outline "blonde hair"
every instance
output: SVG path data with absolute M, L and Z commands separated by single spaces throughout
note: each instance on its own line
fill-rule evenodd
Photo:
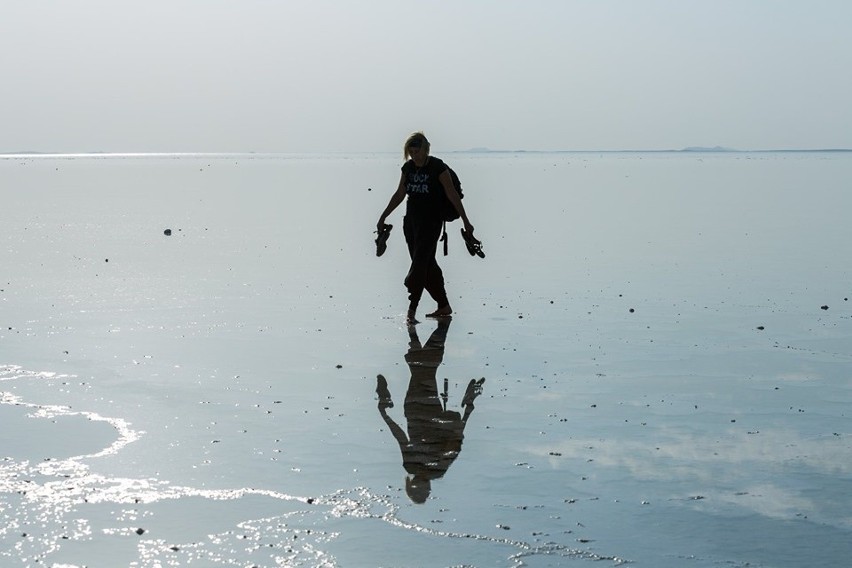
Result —
M 429 155 L 430 149 L 430 144 L 423 132 L 419 131 L 410 135 L 407 139 L 404 145 L 404 157 L 406 160 L 410 158 L 409 147 L 412 145 L 410 144 L 419 142 L 420 145 L 427 155 Z

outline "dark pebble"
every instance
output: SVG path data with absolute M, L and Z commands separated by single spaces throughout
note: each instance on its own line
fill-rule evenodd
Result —
M 757 329 L 762 331 L 763 330 L 766 328 L 763 326 L 758 326 Z
M 171 236 L 172 232 L 172 230 L 170 229 L 165 229 L 164 231 L 164 235 L 167 236 Z
M 635 309 L 631 308 L 629 310 L 630 313 L 634 313 L 635 311 Z
M 825 305 L 821 306 L 821 309 L 824 310 L 828 310 L 829 308 L 829 306 L 828 305 Z
M 139 528 L 135 531 L 137 535 L 141 535 L 145 533 L 145 530 L 141 528 Z

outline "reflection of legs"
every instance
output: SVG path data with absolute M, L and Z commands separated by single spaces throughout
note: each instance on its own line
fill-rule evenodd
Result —
M 409 433 L 417 436 L 430 428 L 429 423 L 440 414 L 443 409 L 439 396 L 436 373 L 443 357 L 446 338 L 450 324 L 450 320 L 442 320 L 421 347 L 414 325 L 409 327 L 410 347 L 405 357 L 411 373 L 411 377 L 405 399 L 404 408 L 409 427 Z
M 446 338 L 450 324 L 449 320 L 440 320 L 437 327 L 433 333 L 432 333 L 423 348 L 436 349 L 444 349 Z
M 440 319 L 437 327 L 427 340 L 425 344 L 421 345 L 416 330 L 416 326 L 412 325 L 408 325 L 409 343 L 409 349 L 405 356 L 405 358 L 411 368 L 413 378 L 416 373 L 422 374 L 423 368 L 429 367 L 436 368 L 441 364 L 444 353 L 444 347 L 451 319 Z
M 409 350 L 406 355 L 406 359 L 408 359 L 408 355 L 418 350 L 422 349 L 422 344 L 421 344 L 416 330 L 416 326 L 410 323 L 407 327 L 409 338 Z
M 421 443 L 431 438 L 430 433 L 433 429 L 432 423 L 439 417 L 443 409 L 439 396 L 436 377 L 436 367 L 416 367 L 411 367 L 412 373 L 404 403 L 404 411 L 408 424 L 409 439 L 414 443 Z

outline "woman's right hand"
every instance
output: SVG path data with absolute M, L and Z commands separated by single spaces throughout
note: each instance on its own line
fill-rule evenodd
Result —
M 471 225 L 469 221 L 463 221 L 465 226 L 465 231 L 470 237 L 474 239 L 474 241 L 478 242 L 479 241 L 475 239 L 474 234 L 474 228 L 472 224 Z

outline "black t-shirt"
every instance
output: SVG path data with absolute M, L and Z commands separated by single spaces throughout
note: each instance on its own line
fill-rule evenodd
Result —
M 433 156 L 429 156 L 426 164 L 422 167 L 418 168 L 412 160 L 408 160 L 401 169 L 405 179 L 405 187 L 407 195 L 407 214 L 419 216 L 440 215 L 441 197 L 445 190 L 439 179 L 440 174 L 447 170 L 448 166 L 441 160 Z

